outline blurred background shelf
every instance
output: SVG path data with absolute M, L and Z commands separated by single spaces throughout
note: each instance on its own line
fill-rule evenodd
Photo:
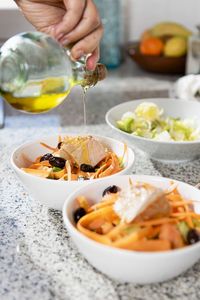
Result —
M 159 0 L 121 0 L 121 43 L 137 40 L 139 39 L 142 32 L 153 25 L 159 22 L 168 21 L 180 22 L 187 27 L 192 30 L 199 21 L 200 1 L 198 0 Z M 18 9 L 14 1 L 15 0 L 0 0 L 0 38 L 4 37 L 8 38 L 9 36 L 21 31 L 29 30 L 33 28 L 24 18 Z M 191 10 L 192 6 L 196 9 Z

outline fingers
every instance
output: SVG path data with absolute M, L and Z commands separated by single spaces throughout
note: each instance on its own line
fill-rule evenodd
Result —
M 77 60 L 83 55 L 91 54 L 87 60 L 86 65 L 89 70 L 94 70 L 94 69 L 99 58 L 99 43 L 101 38 L 103 34 L 103 27 L 96 7 L 93 0 L 63 0 L 66 7 L 66 13 L 59 24 L 54 28 L 55 38 L 64 46 L 65 46 L 71 43 L 76 42 L 76 44 L 72 47 L 71 52 L 71 56 L 73 60 Z
M 95 49 L 99 46 L 99 42 L 103 34 L 103 27 L 101 26 L 99 27 L 91 33 L 75 44 L 71 50 L 71 53 L 72 59 L 76 60 L 80 58 L 83 54 L 86 54 L 93 53 Z
M 87 59 L 86 64 L 87 69 L 91 71 L 93 71 L 94 70 L 97 63 L 99 59 L 99 53 L 100 55 L 99 47 L 97 47 L 93 52 Z
M 61 44 L 66 45 L 66 41 L 70 43 L 77 41 L 83 38 L 90 33 L 96 29 L 101 25 L 101 21 L 96 7 L 93 2 L 94 1 L 88 0 L 87 1 L 87 5 L 86 5 L 84 13 L 80 22 L 73 30 L 66 35 L 65 34 L 64 38 L 60 40 Z
M 86 0 L 64 0 L 64 2 L 66 9 L 66 13 L 62 19 L 62 20 L 56 27 L 55 25 L 54 33 L 54 37 L 58 40 L 62 39 L 62 38 L 77 26 L 77 25 L 80 21 L 83 15 L 85 8 L 86 4 Z

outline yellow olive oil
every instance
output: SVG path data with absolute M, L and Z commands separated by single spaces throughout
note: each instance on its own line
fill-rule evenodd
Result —
M 41 113 L 49 110 L 52 109 L 61 103 L 67 96 L 69 92 L 69 89 L 66 93 L 56 94 L 48 94 L 42 95 L 38 97 L 22 97 L 16 98 L 18 97 L 13 97 L 12 93 L 6 92 L 2 92 L 2 97 L 4 97 L 9 104 L 16 109 L 28 112 L 29 113 Z
M 41 96 L 23 97 L 17 97 L 13 96 L 13 94 L 9 92 L 1 91 L 1 94 L 10 105 L 16 109 L 30 113 L 42 113 L 50 110 L 54 108 L 60 104 L 67 97 L 71 89 L 76 83 L 71 81 L 70 88 L 66 92 L 62 93 L 55 93 L 57 92 L 52 93 L 52 91 L 63 89 L 64 81 L 60 78 L 49 78 L 39 83 L 37 82 L 29 82 L 28 86 L 35 86 L 40 84 L 41 88 Z M 87 87 L 82 86 L 83 92 L 83 109 L 84 123 L 85 127 L 87 123 L 86 104 L 86 97 Z
M 27 94 L 27 90 L 31 91 L 32 96 L 22 96 L 18 97 L 13 95 L 13 93 L 9 92 L 1 91 L 1 94 L 10 105 L 16 109 L 28 112 L 29 113 L 41 113 L 52 109 L 59 105 L 67 96 L 69 94 L 70 90 L 74 84 L 70 82 L 68 90 L 64 92 L 65 80 L 63 76 L 58 78 L 48 78 L 42 81 L 38 82 L 34 81 L 35 82 L 29 82 L 23 89 L 22 94 Z M 38 95 L 38 88 L 40 96 Z

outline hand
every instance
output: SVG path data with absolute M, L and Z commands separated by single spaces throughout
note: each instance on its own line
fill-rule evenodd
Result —
M 22 11 L 27 20 L 40 31 L 50 35 L 59 41 L 61 45 L 65 46 L 73 42 L 76 42 L 71 51 L 72 60 L 77 60 L 84 54 L 86 55 L 90 53 L 92 54 L 87 58 L 86 67 L 90 70 L 94 70 L 96 64 L 99 59 L 99 43 L 103 33 L 103 27 L 96 7 L 93 0 L 15 0 L 15 1 Z

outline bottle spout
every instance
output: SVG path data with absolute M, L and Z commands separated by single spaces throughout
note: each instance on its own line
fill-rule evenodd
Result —
M 82 82 L 82 86 L 88 88 L 96 85 L 98 81 L 101 81 L 105 79 L 107 75 L 107 71 L 106 67 L 102 64 L 100 63 L 98 63 L 94 71 L 90 71 L 85 68 L 85 72 L 83 81 Z
M 98 81 L 100 81 L 104 80 L 107 76 L 107 68 L 105 67 L 106 66 L 100 63 L 99 62 L 96 66 L 96 67 L 95 71 L 96 69 L 98 73 Z

